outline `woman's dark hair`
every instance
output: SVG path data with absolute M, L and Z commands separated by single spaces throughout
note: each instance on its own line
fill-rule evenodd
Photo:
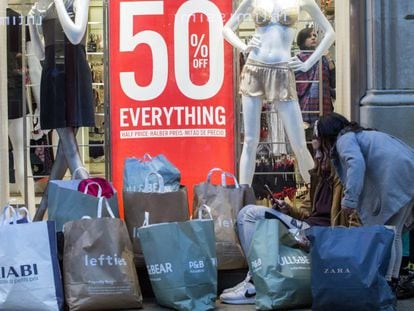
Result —
M 372 130 L 361 127 L 357 122 L 351 121 L 353 122 L 348 121 L 345 117 L 337 113 L 334 112 L 328 115 L 320 117 L 316 124 L 315 136 L 328 146 L 332 147 L 335 143 L 338 136 L 340 132 L 347 132 L 351 131 L 354 132 L 359 132 L 363 130 Z
M 296 41 L 297 41 L 297 45 L 299 46 L 300 50 L 309 50 L 309 47 L 306 47 L 305 44 L 306 39 L 310 37 L 312 32 L 314 32 L 314 28 L 312 27 L 308 27 L 299 31 Z

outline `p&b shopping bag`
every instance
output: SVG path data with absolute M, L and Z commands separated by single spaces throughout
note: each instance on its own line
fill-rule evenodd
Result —
M 251 187 L 241 187 L 233 174 L 224 171 L 219 168 L 214 168 L 209 171 L 206 181 L 194 186 L 193 217 L 197 217 L 198 210 L 205 204 L 211 208 L 215 227 L 216 244 L 218 265 L 218 270 L 245 268 L 247 265 L 235 228 L 238 211 L 246 205 L 255 203 L 255 197 Z M 221 185 L 211 183 L 212 173 L 219 172 L 221 176 Z M 233 185 L 227 185 L 226 180 L 227 177 L 233 180 Z
M 181 311 L 206 310 L 211 310 L 215 308 L 215 304 L 217 289 L 217 277 L 216 256 L 213 220 L 200 219 L 183 222 L 164 223 L 144 226 L 138 229 L 141 244 L 152 288 L 158 304 Z
M 126 158 L 124 163 L 123 176 L 123 189 L 132 192 L 139 192 L 144 191 L 145 185 L 145 180 L 149 173 L 154 172 L 160 174 L 163 178 L 166 192 L 174 191 L 178 191 L 180 187 L 181 172 L 162 154 L 152 157 L 147 153 L 141 158 Z M 156 185 L 154 185 L 155 189 Z
M 298 248 L 297 242 L 293 235 L 279 220 L 273 219 L 266 219 L 257 221 L 248 257 L 249 266 L 256 289 L 256 309 L 261 310 L 267 310 L 293 308 L 297 308 L 303 306 L 309 306 L 311 303 L 311 288 L 310 283 L 311 271 L 310 257 L 308 253 Z
M 353 227 L 349 228 L 343 227 L 312 227 L 306 231 L 311 243 L 312 277 L 312 291 L 313 301 L 312 310 L 323 311 L 334 310 L 338 311 L 353 310 L 394 310 L 393 306 L 395 297 L 386 281 L 385 276 L 388 266 L 394 234 L 393 230 L 383 226 L 371 226 Z
M 80 219 L 86 215 L 93 217 L 95 217 L 97 208 L 99 201 L 103 199 L 99 191 L 97 196 L 87 194 L 88 188 L 86 186 L 84 192 L 78 191 L 79 185 L 83 180 L 50 180 L 48 187 L 48 219 L 56 221 L 56 230 L 61 231 L 64 224 L 69 221 Z M 117 193 L 114 189 L 114 194 L 108 201 L 108 202 L 116 217 L 119 217 Z M 110 216 L 105 212 L 104 210 L 104 216 Z M 96 185 L 98 184 L 94 183 L 92 184 Z
M 0 221 L 0 310 L 16 310 L 49 311 L 62 310 L 63 306 L 63 291 L 57 254 L 56 234 L 54 221 L 30 222 L 30 217 L 28 217 L 28 223 L 17 224 L 18 215 L 14 209 L 10 206 L 3 209 Z M 8 224 L 10 219 L 12 224 Z
M 64 227 L 64 234 L 63 271 L 66 302 L 71 310 L 111 310 L 134 309 L 142 307 L 142 297 L 133 260 L 132 247 L 125 224 L 120 218 L 102 218 L 102 205 L 98 207 L 97 219 L 83 219 L 67 222 Z M 106 204 L 107 212 L 113 217 L 112 211 Z
M 149 212 L 151 216 L 151 220 L 152 224 L 177 221 L 185 221 L 189 219 L 188 205 L 187 188 L 181 185 L 178 191 L 164 192 L 164 184 L 162 176 L 157 173 L 148 173 L 146 180 L 147 183 L 149 175 L 155 175 L 158 179 L 158 191 L 152 192 L 137 192 L 123 191 L 123 199 L 125 216 L 125 220 L 131 240 L 132 240 L 134 252 L 134 260 L 137 267 L 144 267 L 145 264 L 138 233 L 138 228 L 141 227 L 145 219 L 145 212 Z

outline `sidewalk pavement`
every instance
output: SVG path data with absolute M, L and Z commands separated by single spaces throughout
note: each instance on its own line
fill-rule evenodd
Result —
M 223 304 L 217 301 L 215 310 L 220 311 L 254 311 L 256 310 L 254 305 L 231 305 Z M 153 311 L 161 311 L 172 310 L 170 309 L 162 307 L 157 305 L 154 299 L 146 298 L 148 299 L 144 299 L 144 307 L 143 305 L 144 310 Z M 404 300 L 399 300 L 398 302 L 397 311 L 410 311 L 414 310 L 414 298 Z M 294 311 L 311 311 L 311 309 L 299 309 L 297 310 L 291 310 Z

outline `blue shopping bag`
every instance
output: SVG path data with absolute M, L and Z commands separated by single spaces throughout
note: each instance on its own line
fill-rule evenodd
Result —
M 347 228 L 343 227 L 313 227 L 307 230 L 307 235 L 311 243 L 311 273 L 312 311 L 333 310 L 337 311 L 360 310 L 372 311 L 385 310 L 394 310 L 395 297 L 387 283 L 385 276 L 388 267 L 394 235 L 394 231 L 384 226 L 377 225 Z

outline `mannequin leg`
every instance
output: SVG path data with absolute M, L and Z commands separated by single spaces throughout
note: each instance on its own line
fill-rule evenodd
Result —
M 80 167 L 84 167 L 80 157 L 78 146 L 76 139 L 76 135 L 77 129 L 71 128 L 58 128 L 57 132 L 59 136 L 59 141 L 57 151 L 56 158 L 53 164 L 49 180 L 62 179 L 66 173 L 67 167 L 72 174 L 76 171 L 76 178 L 81 179 L 90 177 L 86 170 L 78 170 L 76 169 Z M 46 211 L 47 207 L 47 197 L 48 187 L 46 187 L 39 207 L 34 218 L 35 221 L 42 220 Z
M 260 119 L 262 107 L 262 101 L 260 97 L 250 97 L 242 96 L 243 113 L 244 131 L 244 142 L 240 160 L 239 179 L 240 184 L 246 184 L 251 185 L 255 169 L 256 153 L 259 141 L 260 133 Z
M 25 149 L 24 141 L 23 126 L 23 122 L 27 119 L 23 116 L 22 118 L 14 119 L 8 121 L 9 131 L 9 136 L 12 143 L 13 149 L 13 155 L 15 163 L 15 172 L 16 182 L 21 195 L 25 198 L 25 183 L 24 164 L 25 150 L 26 150 L 27 168 L 27 176 L 33 176 L 30 159 L 29 149 Z M 35 212 L 35 205 L 34 182 L 33 178 L 29 177 L 27 180 L 27 193 L 28 197 L 26 199 L 27 207 L 32 217 Z M 26 137 L 29 137 L 30 133 L 30 129 L 27 125 Z
M 309 170 L 314 167 L 314 162 L 312 157 L 307 147 L 306 142 L 302 116 L 298 102 L 292 101 L 287 102 L 283 102 L 277 103 L 276 107 L 279 114 L 281 118 L 287 135 L 289 139 L 290 144 L 293 150 L 297 160 L 299 168 L 300 173 L 305 183 L 310 184 L 310 177 Z

